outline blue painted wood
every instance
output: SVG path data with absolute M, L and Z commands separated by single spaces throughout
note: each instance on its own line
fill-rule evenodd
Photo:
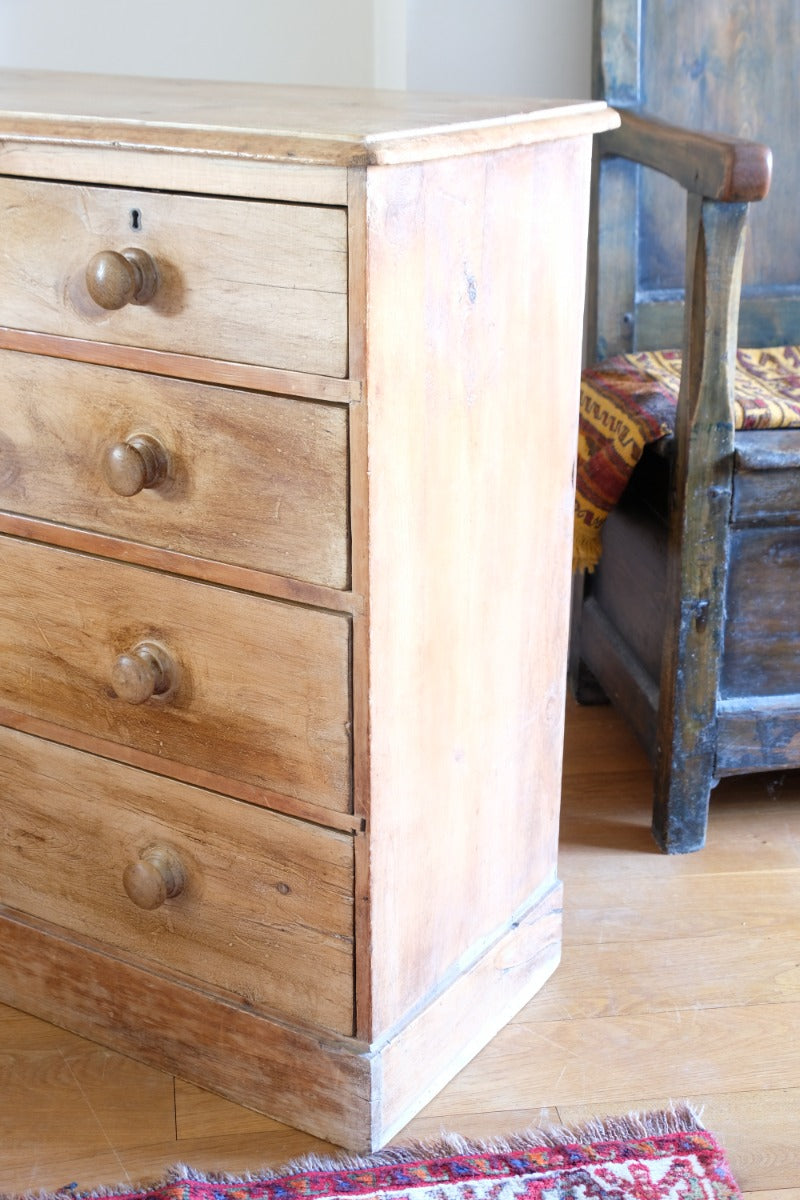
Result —
M 615 353 L 628 352 L 634 348 L 634 321 L 636 293 L 640 169 L 637 164 L 620 159 L 595 162 L 592 184 L 592 222 L 587 279 L 587 346 L 590 358 L 601 359 Z M 638 104 L 640 96 L 639 58 L 641 25 L 641 0 L 595 0 L 593 14 L 592 88 L 594 97 L 603 99 L 615 106 L 630 107 Z
M 743 277 L 744 311 L 768 313 L 760 322 L 754 316 L 744 331 L 748 344 L 761 345 L 800 341 L 797 304 L 781 302 L 781 294 L 800 299 L 800 245 L 796 214 L 800 183 L 800 0 L 594 0 L 593 95 L 615 105 L 646 110 L 663 119 L 698 130 L 722 132 L 766 143 L 775 153 L 771 195 L 751 211 Z M 599 235 L 596 276 L 590 275 L 588 344 L 597 356 L 653 345 L 654 305 L 666 298 L 673 302 L 682 293 L 686 216 L 685 198 L 679 186 L 655 172 L 606 160 L 599 168 L 596 189 Z M 638 335 L 637 318 L 645 308 L 646 331 Z M 675 328 L 674 316 L 665 309 L 668 331 Z M 604 175 L 613 170 L 616 178 L 606 186 Z
M 641 0 L 597 0 L 593 15 L 593 93 L 596 98 L 603 98 L 615 106 L 634 107 L 640 105 L 640 67 Z

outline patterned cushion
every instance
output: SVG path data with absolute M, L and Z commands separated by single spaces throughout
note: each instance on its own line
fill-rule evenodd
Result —
M 618 501 L 646 445 L 674 432 L 682 355 L 677 351 L 651 351 L 611 358 L 585 371 L 582 376 L 575 518 L 574 566 L 578 569 L 593 569 L 600 557 L 602 527 L 609 512 Z M 756 350 L 740 350 L 737 354 L 734 412 L 736 430 L 800 428 L 800 345 Z

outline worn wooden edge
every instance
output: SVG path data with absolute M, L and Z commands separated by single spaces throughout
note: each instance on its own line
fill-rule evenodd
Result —
M 30 353 L 96 365 L 114 367 L 185 380 L 329 403 L 349 404 L 362 400 L 363 387 L 359 380 L 305 374 L 273 368 L 154 350 L 146 348 L 73 338 L 0 326 L 0 349 Z
M 746 472 L 754 472 L 795 471 L 800 469 L 800 429 L 784 429 L 738 431 L 735 440 L 735 461 L 737 469 Z
M 128 187 L 135 189 L 153 188 L 197 194 L 343 207 L 347 198 L 346 169 L 290 163 L 264 163 L 257 160 L 216 158 L 178 152 L 154 151 L 138 147 L 107 146 L 100 149 L 88 142 L 82 144 L 52 143 L 35 138 L 18 140 L 0 137 L 0 170 L 5 174 L 65 182 Z
M 387 112 L 387 128 L 379 130 L 353 128 L 351 132 L 332 130 L 310 133 L 300 128 L 267 128 L 268 109 L 264 126 L 217 123 L 205 125 L 154 118 L 136 120 L 98 115 L 86 116 L 0 109 L 0 147 L 5 155 L 15 147 L 31 147 L 34 153 L 57 148 L 79 154 L 89 146 L 99 152 L 105 151 L 198 156 L 236 163 L 283 163 L 344 168 L 427 161 L 431 159 L 490 151 L 612 129 L 619 125 L 619 116 L 603 101 L 491 100 L 484 105 L 474 104 L 492 115 L 478 116 L 455 109 L 440 123 L 397 122 L 393 128 L 391 118 L 402 117 L 402 112 Z
M 10 1006 L 32 1014 L 160 1070 L 168 1072 L 312 1134 L 358 1151 L 373 1149 L 372 1082 L 374 1063 L 367 1045 L 322 1031 L 304 1030 L 250 1011 L 224 998 L 162 976 L 76 940 L 56 928 L 0 907 L 0 999 Z
M 164 571 L 202 582 L 233 588 L 291 603 L 348 614 L 363 612 L 363 597 L 349 590 L 340 590 L 292 578 L 157 547 L 17 513 L 0 511 L 0 533 L 136 565 L 155 570 Z
M 369 510 L 368 487 L 369 459 L 367 403 L 355 403 L 349 410 L 350 557 L 352 589 L 363 599 L 359 611 L 354 613 L 352 628 L 352 787 L 355 814 L 366 822 L 370 811 L 370 784 L 369 642 L 370 632 L 368 616 L 369 586 Z M 368 237 L 367 224 L 367 171 L 361 168 L 351 168 L 348 172 L 349 373 L 365 380 L 368 320 L 367 281 Z M 371 918 L 371 852 L 369 839 L 355 840 L 355 907 L 356 953 L 355 960 L 356 1034 L 366 1038 L 372 1025 Z
M 186 763 L 164 758 L 82 731 L 57 725 L 52 722 L 0 705 L 0 724 L 10 728 L 136 768 L 304 821 L 347 834 L 361 833 L 366 826 L 363 816 L 318 805 L 228 776 L 222 776 Z
M 772 151 L 762 144 L 724 135 L 700 132 L 673 125 L 643 113 L 622 108 L 620 129 L 602 135 L 600 142 L 602 152 L 631 159 L 671 177 L 689 191 L 710 199 L 727 202 L 748 202 L 762 200 L 769 191 L 772 168 Z
M 559 880 L 552 880 L 469 965 L 460 965 L 400 1028 L 383 1035 L 373 1048 L 376 1055 L 375 1121 L 380 1143 L 390 1139 L 463 1068 L 535 995 L 558 966 L 561 953 L 562 908 L 563 890 Z M 425 1062 L 424 1087 L 420 1089 L 420 1062 Z
M 44 922 L 0 907 L 0 1000 L 153 1067 L 173 1074 L 283 1122 L 356 1151 L 380 1149 L 526 1004 L 555 970 L 561 957 L 562 885 L 555 881 L 501 934 L 469 969 L 449 980 L 396 1030 L 370 1044 L 317 1029 L 305 1029 L 249 1010 L 226 997 L 159 974 Z M 425 1088 L 420 1088 L 420 1061 L 425 1061 Z
M 669 522 L 665 611 L 673 616 L 666 624 L 661 671 L 652 831 L 663 850 L 674 854 L 700 849 L 705 843 L 710 789 L 716 776 L 716 707 L 724 643 L 725 611 L 733 482 L 733 392 L 740 290 L 748 206 L 711 200 L 691 193 L 687 207 L 686 282 L 687 305 L 682 368 L 676 420 L 676 451 Z
M 545 108 L 535 112 L 494 119 L 463 126 L 457 125 L 384 135 L 365 140 L 367 165 L 385 165 L 423 162 L 438 158 L 483 153 L 585 135 L 593 135 L 617 128 L 619 121 L 618 113 L 602 101 L 588 101 L 582 103 Z
M 722 697 L 717 704 L 717 751 L 716 772 L 719 777 L 778 770 L 797 769 L 797 747 L 800 736 L 800 694 L 776 696 L 737 696 L 733 698 Z
M 633 105 L 639 102 L 641 91 L 639 52 L 641 40 L 642 0 L 592 0 L 591 75 L 593 96 L 607 100 L 611 104 Z

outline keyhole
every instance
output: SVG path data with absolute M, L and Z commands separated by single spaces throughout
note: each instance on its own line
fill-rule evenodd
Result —
M 137 231 L 141 229 L 141 212 L 137 209 L 132 209 L 130 216 L 132 229 Z

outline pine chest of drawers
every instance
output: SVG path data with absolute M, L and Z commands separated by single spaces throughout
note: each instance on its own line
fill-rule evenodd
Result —
M 560 943 L 557 843 L 574 449 L 591 134 L 615 121 L 602 104 L 515 107 L 497 101 L 5 72 L 0 86 L 0 999 L 357 1150 L 383 1144 L 530 998 L 558 962 Z

